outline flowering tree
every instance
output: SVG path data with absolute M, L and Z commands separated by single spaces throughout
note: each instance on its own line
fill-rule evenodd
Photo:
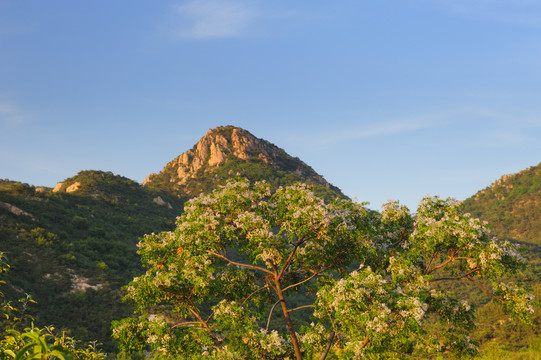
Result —
M 392 356 L 427 357 L 439 352 L 451 352 L 457 356 L 468 356 L 476 352 L 476 347 L 467 334 L 474 326 L 474 309 L 464 300 L 456 299 L 448 292 L 435 289 L 433 284 L 450 281 L 468 281 L 480 287 L 517 318 L 528 321 L 534 305 L 532 296 L 517 286 L 498 282 L 498 277 L 519 267 L 521 260 L 513 244 L 492 239 L 485 224 L 462 213 L 456 201 L 427 198 L 422 201 L 415 216 L 397 203 L 388 203 L 381 213 L 372 212 L 353 202 L 344 200 L 327 205 L 303 184 L 281 188 L 272 193 L 268 184 L 237 181 L 188 201 L 175 231 L 148 235 L 139 243 L 139 252 L 148 272 L 129 283 L 127 298 L 134 301 L 140 316 L 114 323 L 114 334 L 123 350 L 151 349 L 168 357 L 232 359 L 239 358 L 263 359 L 287 357 L 325 359 L 330 353 L 342 358 L 376 358 Z M 427 334 L 422 327 L 431 314 L 445 326 L 437 334 Z M 300 327 L 294 321 L 300 309 L 312 311 L 312 324 Z M 285 328 L 269 326 L 273 312 L 281 312 Z M 300 292 L 306 303 L 293 305 L 291 299 Z M 484 285 L 480 278 L 488 279 L 492 286 Z

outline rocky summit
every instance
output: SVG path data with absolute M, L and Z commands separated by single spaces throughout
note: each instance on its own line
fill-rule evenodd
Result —
M 265 140 L 258 138 L 246 130 L 232 126 L 211 128 L 193 147 L 168 163 L 159 174 L 151 174 L 144 180 L 143 185 L 172 193 L 180 197 L 190 197 L 195 196 L 204 191 L 208 191 L 217 186 L 228 178 L 238 176 L 245 177 L 253 181 L 265 179 L 275 185 L 283 185 L 298 181 L 310 183 L 319 188 L 325 188 L 335 193 L 339 196 L 343 196 L 338 188 L 331 185 L 320 175 L 298 158 L 288 155 L 284 150 Z

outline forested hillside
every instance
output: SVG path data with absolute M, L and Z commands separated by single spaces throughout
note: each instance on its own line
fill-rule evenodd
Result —
M 519 240 L 533 244 L 541 245 L 541 163 L 512 175 L 505 175 L 490 186 L 480 191 L 472 197 L 464 201 L 464 207 L 475 216 L 481 217 L 490 223 L 495 233 L 499 236 Z
M 55 189 L 36 187 L 7 180 L 0 181 L 0 247 L 7 257 L 12 269 L 7 275 L 8 286 L 5 291 L 7 298 L 18 299 L 28 293 L 39 302 L 28 309 L 39 325 L 52 324 L 59 328 L 69 329 L 75 337 L 85 340 L 99 340 L 110 350 L 110 322 L 128 311 L 128 307 L 120 302 L 119 288 L 128 280 L 140 272 L 140 261 L 135 251 L 138 238 L 151 231 L 172 229 L 175 217 L 182 211 L 180 200 L 166 193 L 146 189 L 132 180 L 108 172 L 94 171 L 83 171 L 59 184 Z
M 493 235 L 503 239 L 508 239 L 521 245 L 522 254 L 527 260 L 527 266 L 513 277 L 515 281 L 528 284 L 534 291 L 537 300 L 541 298 L 541 163 L 515 174 L 503 176 L 488 187 L 480 191 L 463 202 L 464 209 L 473 215 L 486 221 L 490 224 Z M 515 355 L 522 348 L 527 347 L 541 351 L 541 314 L 537 313 L 534 327 L 528 327 L 517 324 L 511 321 L 494 304 L 487 304 L 479 309 L 480 321 L 478 335 L 485 344 L 494 351 L 495 356 L 508 358 Z M 486 296 L 484 302 L 489 300 Z M 477 295 L 482 299 L 482 294 Z

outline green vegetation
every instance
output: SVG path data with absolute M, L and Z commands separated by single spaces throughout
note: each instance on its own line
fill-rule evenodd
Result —
M 464 201 L 464 208 L 475 216 L 481 217 L 490 223 L 494 232 L 500 237 L 519 240 L 541 246 L 541 164 L 512 175 L 504 176 L 489 187 L 480 191 L 472 197 Z
M 173 193 L 188 194 L 191 196 L 184 195 L 186 199 L 214 189 L 225 182 L 228 179 L 237 177 L 250 179 L 252 181 L 265 181 L 271 185 L 275 189 L 281 186 L 288 186 L 303 181 L 300 176 L 287 170 L 283 170 L 269 166 L 260 160 L 245 160 L 230 156 L 221 166 L 212 168 L 201 168 L 193 178 L 178 190 L 172 190 L 169 179 L 171 175 L 170 172 L 175 172 L 171 169 L 166 169 L 164 173 L 159 176 L 154 177 L 152 182 L 145 186 Z M 312 182 L 306 182 L 311 185 L 316 193 L 321 197 L 328 201 L 335 200 L 337 197 L 346 198 L 336 187 L 327 187 L 318 183 Z
M 141 272 L 139 259 L 136 254 L 136 245 L 138 238 L 153 231 L 172 229 L 175 217 L 183 210 L 177 198 L 167 194 L 147 189 L 131 180 L 105 172 L 85 171 L 63 182 L 63 189 L 80 182 L 79 189 L 69 194 L 62 190 L 56 192 L 6 180 L 0 180 L 0 234 L 2 250 L 9 256 L 13 268 L 7 276 L 9 284 L 5 291 L 7 297 L 17 299 L 28 293 L 39 299 L 39 307 L 30 307 L 29 312 L 35 316 L 35 321 L 39 326 L 52 325 L 85 341 L 98 340 L 109 351 L 113 349 L 110 339 L 110 322 L 129 313 L 130 309 L 120 302 L 122 285 Z M 152 200 L 159 196 L 173 206 L 159 205 Z
M 26 313 L 27 305 L 36 302 L 27 297 L 20 302 L 22 302 L 21 307 L 17 308 L 9 301 L 3 299 L 0 308 L 0 359 L 4 360 L 11 359 L 19 360 L 28 359 L 60 359 L 65 360 L 69 359 L 80 360 L 101 360 L 105 359 L 105 354 L 97 350 L 96 341 L 84 346 L 80 346 L 73 338 L 69 337 L 64 334 L 58 335 L 52 327 L 36 328 L 32 322 L 33 318 Z M 0 251 L 0 275 L 4 275 L 8 271 L 10 266 L 4 254 Z M 0 284 L 5 284 L 4 280 L 0 280 Z M 0 291 L 0 299 L 4 296 Z M 29 321 L 31 325 L 27 327 Z
M 475 216 L 489 222 L 493 235 L 521 245 L 522 254 L 526 259 L 527 265 L 521 272 L 509 278 L 512 280 L 524 283 L 533 288 L 536 299 L 541 299 L 541 164 L 512 175 L 506 175 L 488 187 L 463 202 L 464 210 L 471 213 Z M 539 344 L 541 344 L 541 315 L 538 310 L 533 318 L 534 327 L 526 327 L 515 324 L 504 314 L 489 303 L 489 298 L 481 293 L 476 293 L 477 300 L 480 307 L 478 311 L 479 328 L 475 336 L 481 343 L 483 358 L 528 359 L 539 359 Z M 468 291 L 464 288 L 457 288 L 456 291 Z

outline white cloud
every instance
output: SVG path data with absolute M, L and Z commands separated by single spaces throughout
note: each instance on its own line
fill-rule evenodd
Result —
M 239 37 L 246 36 L 249 25 L 252 24 L 257 15 L 255 10 L 247 5 L 246 3 L 229 1 L 209 0 L 193 0 L 186 4 L 178 6 L 175 9 L 186 22 L 184 27 L 177 30 L 175 35 L 181 38 L 192 38 L 199 39 L 218 38 Z

